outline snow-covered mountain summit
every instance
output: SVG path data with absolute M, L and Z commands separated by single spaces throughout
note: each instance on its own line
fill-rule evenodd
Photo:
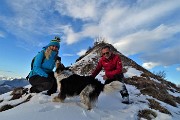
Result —
M 115 54 L 119 54 L 122 60 L 123 64 L 125 79 L 125 83 L 134 86 L 139 90 L 140 90 L 140 94 L 147 95 L 151 97 L 153 97 L 147 99 L 149 103 L 149 107 L 152 109 L 159 110 L 160 112 L 172 115 L 170 111 L 167 107 L 162 105 L 162 103 L 175 107 L 178 107 L 180 103 L 180 88 L 179 88 L 174 84 L 170 82 L 165 80 L 161 77 L 154 74 L 144 68 L 129 58 L 125 56 L 114 48 L 111 44 L 108 44 L 104 42 L 101 42 L 94 45 L 94 46 L 86 52 L 85 55 L 81 56 L 77 61 L 72 67 L 73 71 L 76 71 L 76 73 L 84 75 L 89 75 L 95 67 L 101 55 L 100 53 L 102 46 L 107 45 L 109 45 Z M 146 111 L 141 111 L 144 112 Z
M 132 120 L 145 119 L 152 120 L 150 119 L 161 120 L 178 120 L 180 117 L 180 91 L 175 84 L 168 82 L 157 76 L 153 74 L 122 54 L 116 50 L 113 46 L 109 44 L 114 52 L 120 55 L 123 62 L 125 79 L 125 83 L 127 88 L 130 95 L 130 101 L 133 103 L 128 105 L 121 103 L 122 99 L 119 93 L 107 94 L 101 93 L 99 97 L 97 102 L 96 107 L 89 111 L 84 108 L 80 103 L 79 97 L 70 98 L 66 99 L 64 103 L 56 103 L 52 102 L 52 97 L 58 94 L 57 92 L 51 96 L 44 95 L 43 92 L 38 94 L 25 94 L 18 99 L 12 99 L 11 92 L 0 95 L 0 116 L 1 120 L 11 120 L 9 119 L 25 120 L 23 119 L 30 120 L 34 119 L 37 120 L 47 120 L 51 119 L 56 120 L 56 119 L 67 120 Z M 97 43 L 91 48 L 73 64 L 70 68 L 76 73 L 82 75 L 89 75 L 96 65 L 100 57 L 100 51 L 101 47 L 108 43 L 101 42 Z M 102 71 L 97 77 L 103 84 L 104 81 L 101 76 L 105 73 Z M 26 88 L 30 88 L 29 84 Z

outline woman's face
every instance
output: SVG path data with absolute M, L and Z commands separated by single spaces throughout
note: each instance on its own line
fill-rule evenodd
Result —
M 53 45 L 49 47 L 51 48 L 50 49 L 53 51 L 58 51 L 58 47 Z

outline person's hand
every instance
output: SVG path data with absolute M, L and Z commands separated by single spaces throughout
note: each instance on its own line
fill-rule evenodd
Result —
M 101 76 L 103 77 L 103 80 L 107 80 L 108 79 L 106 75 Z

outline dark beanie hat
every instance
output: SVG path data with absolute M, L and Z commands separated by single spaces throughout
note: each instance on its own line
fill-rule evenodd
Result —
M 60 38 L 59 37 L 55 37 L 55 39 L 51 40 L 49 44 L 47 45 L 50 46 L 57 46 L 59 50 L 60 46 Z

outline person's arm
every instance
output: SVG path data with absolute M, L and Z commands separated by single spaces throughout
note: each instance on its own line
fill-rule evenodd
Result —
M 100 58 L 100 62 L 99 60 L 97 67 L 96 65 L 96 68 L 92 74 L 90 75 L 93 76 L 95 78 L 99 73 L 102 69 L 102 63 Z
M 115 75 L 122 73 L 122 62 L 119 56 L 117 56 L 115 60 L 116 62 L 116 69 L 107 73 L 106 74 L 107 77 L 111 79 L 114 78 Z
M 36 56 L 34 61 L 33 68 L 34 72 L 35 72 L 39 75 L 44 77 L 48 77 L 48 75 L 42 68 L 42 63 L 44 56 L 44 51 L 41 51 L 41 52 L 36 55 L 38 56 Z

